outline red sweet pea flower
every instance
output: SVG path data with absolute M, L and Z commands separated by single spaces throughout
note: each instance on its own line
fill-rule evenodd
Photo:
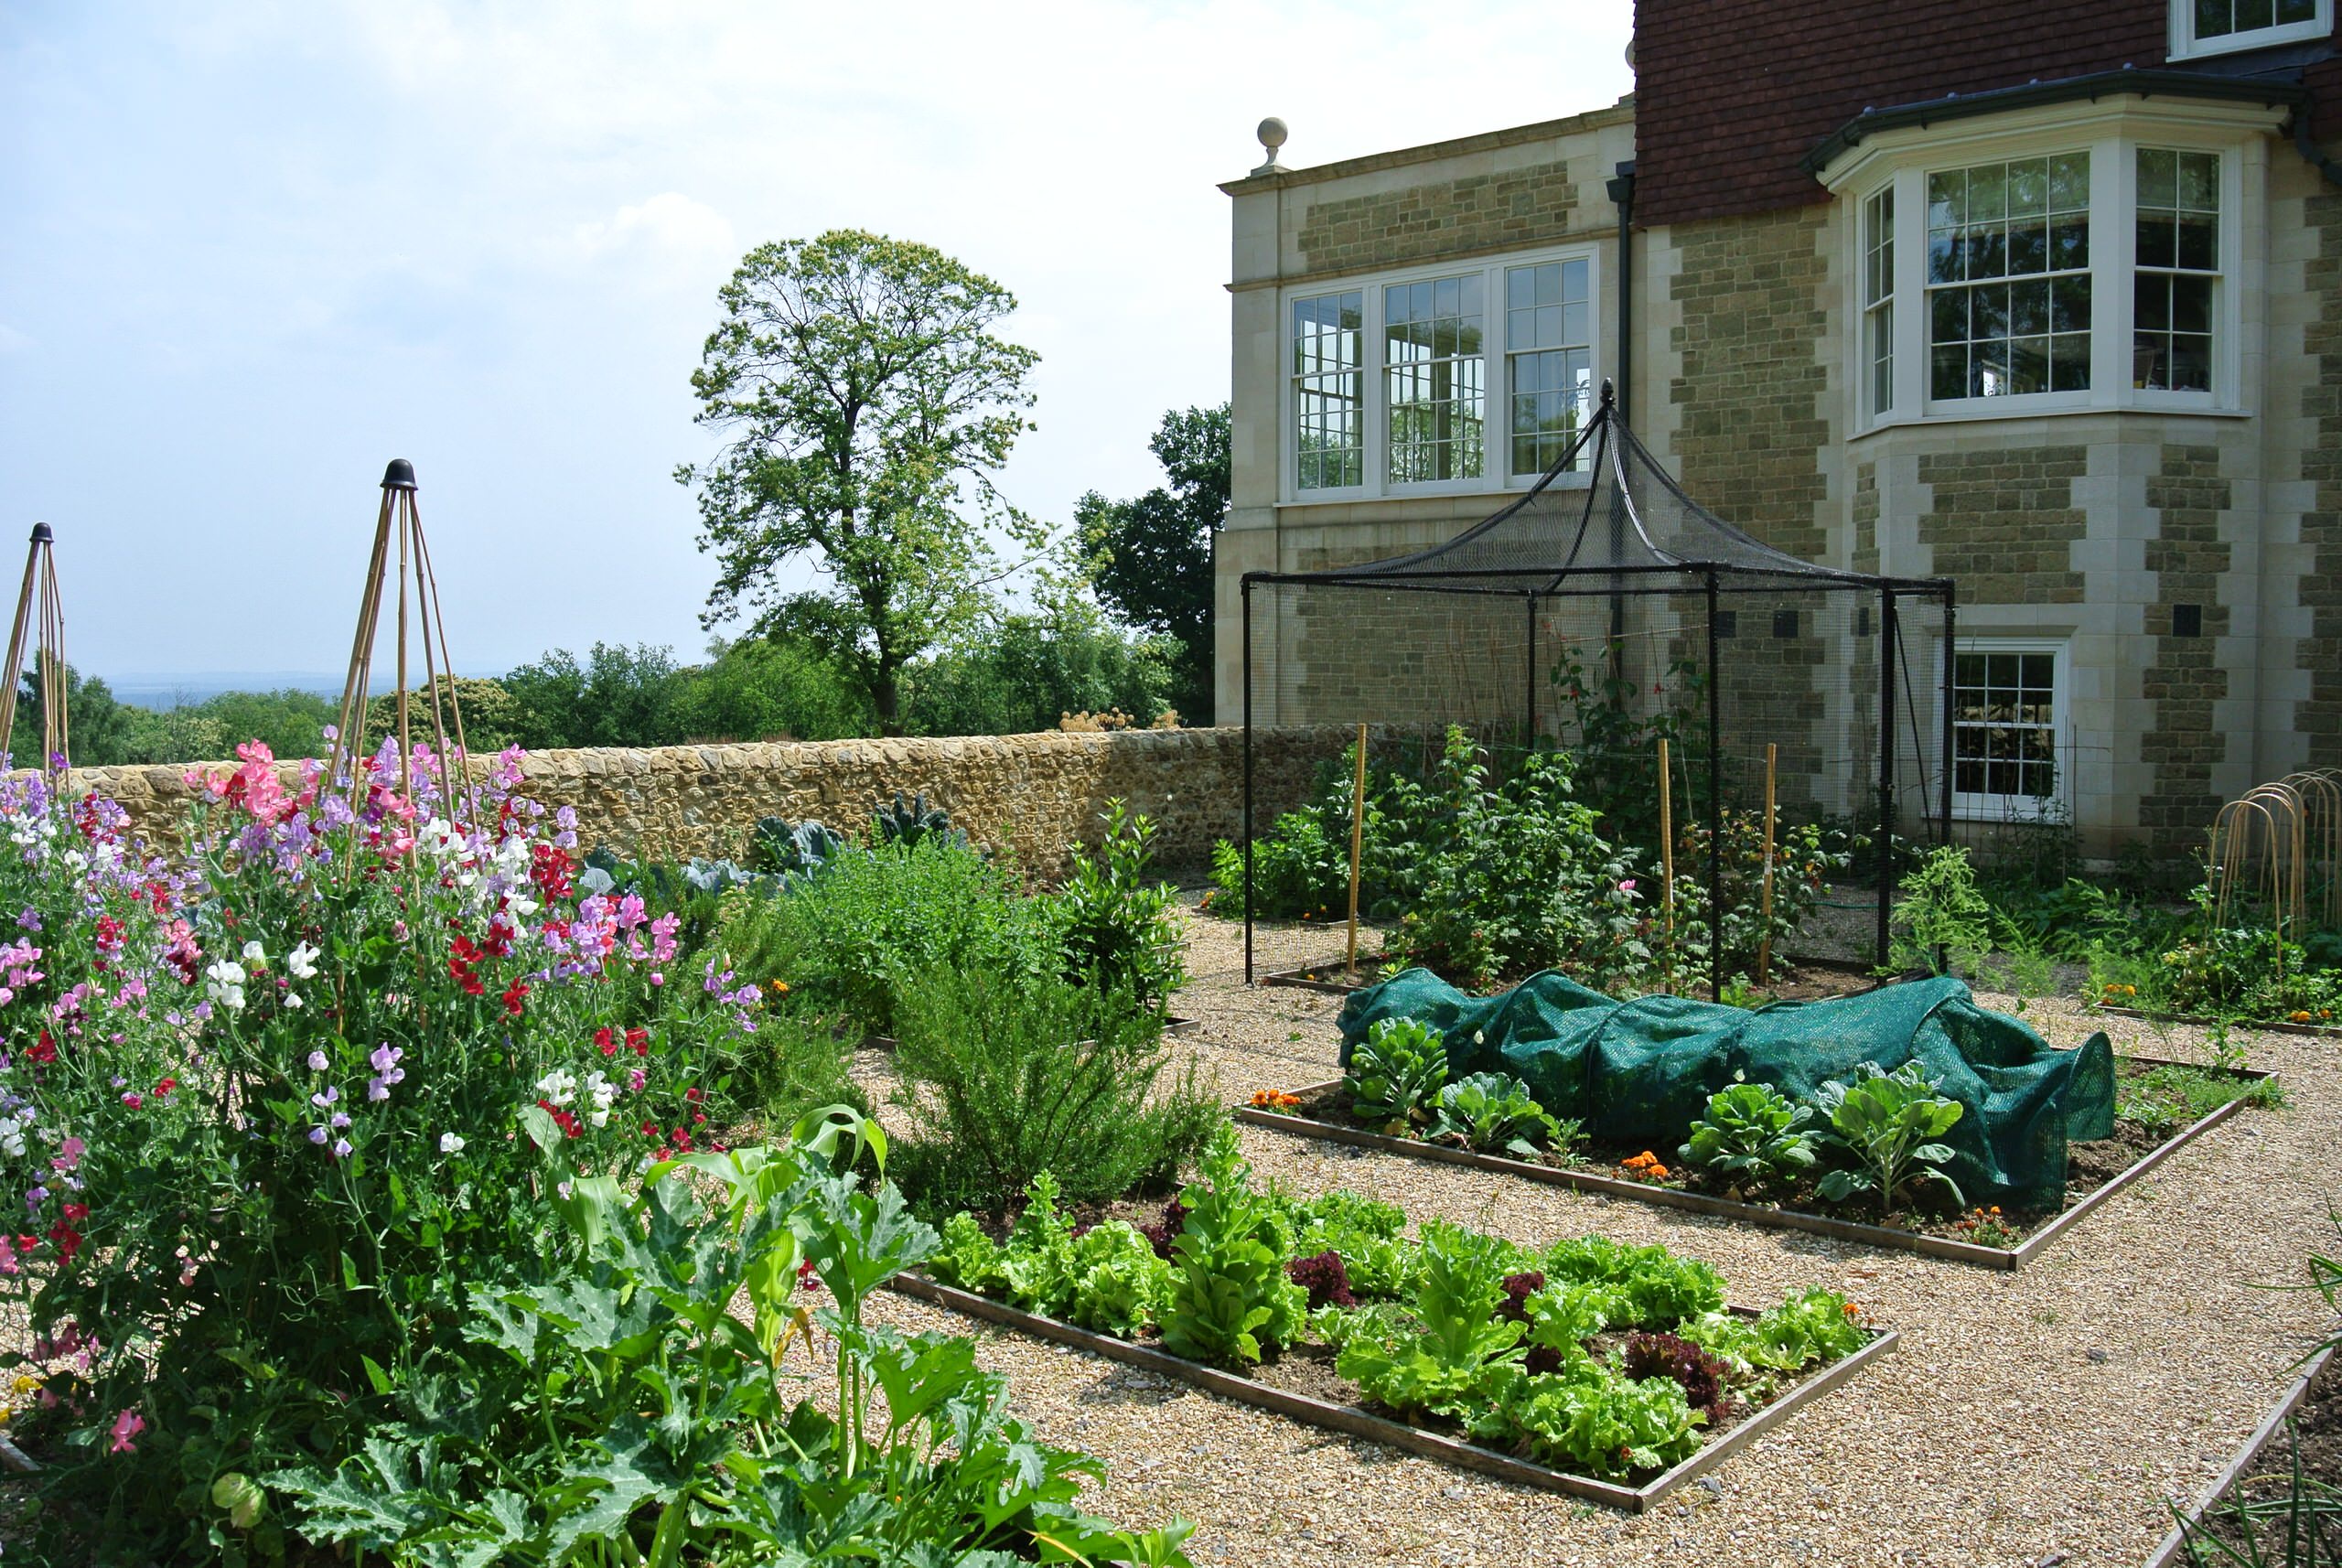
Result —
M 157 1099 L 166 1097 L 178 1086 L 177 1080 L 173 1078 L 166 1077 L 157 1083 L 153 1092 Z
M 53 1038 L 48 1030 L 42 1028 L 35 1044 L 27 1048 L 27 1054 L 33 1062 L 43 1064 L 55 1063 L 58 1054 Z
M 61 1219 L 48 1231 L 48 1238 L 59 1246 L 62 1263 L 70 1265 L 85 1240 L 65 1221 Z
M 647 1057 L 649 1037 L 647 1029 L 640 1027 L 631 1027 L 625 1031 L 625 1042 L 638 1057 Z
M 516 981 L 502 993 L 501 1000 L 509 1015 L 515 1018 L 522 1016 L 524 1010 L 524 1002 L 530 988 L 524 981 Z
M 594 1041 L 605 1058 L 615 1056 L 618 1047 L 617 1040 L 611 1028 L 606 1026 L 598 1029 L 594 1036 Z

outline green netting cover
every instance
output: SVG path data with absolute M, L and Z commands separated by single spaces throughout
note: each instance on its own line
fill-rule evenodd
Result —
M 1475 1071 L 1507 1071 L 1525 1080 L 1548 1112 L 1581 1119 L 1593 1139 L 1654 1150 L 1670 1161 L 1708 1098 L 1741 1072 L 1802 1102 L 1828 1079 L 1843 1079 L 1863 1061 L 1891 1070 L 1916 1058 L 1966 1110 L 1946 1139 L 1958 1155 L 1950 1170 L 1971 1202 L 2062 1206 L 2068 1141 L 2104 1138 L 2113 1130 L 2113 1054 L 2102 1032 L 2074 1051 L 2057 1050 L 2020 1020 L 1979 1007 L 1965 983 L 1950 977 L 1912 982 L 1853 996 L 1746 1010 L 1667 995 L 1620 1002 L 1549 971 L 1490 998 L 1468 996 L 1425 970 L 1413 969 L 1350 995 L 1340 1015 L 1342 1063 L 1375 1021 L 1413 1017 L 1444 1033 L 1453 1077 Z

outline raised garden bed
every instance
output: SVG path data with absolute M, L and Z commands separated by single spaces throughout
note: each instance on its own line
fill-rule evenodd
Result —
M 2250 1505 L 2287 1497 L 2296 1458 L 2305 1479 L 2342 1488 L 2342 1360 L 2331 1348 L 2318 1353 L 2200 1498 L 2147 1560 L 2142 1568 L 2186 1568 L 2195 1562 L 2226 1563 L 2219 1542 L 2243 1550 L 2234 1510 L 2239 1495 Z M 2342 1516 L 2330 1502 L 2322 1522 L 2327 1547 L 2342 1540 Z M 2200 1557 L 2188 1550 L 2191 1537 L 2202 1543 Z M 2282 1541 L 2283 1520 L 2276 1526 Z
M 1349 1115 L 1341 1079 L 1324 1080 L 1291 1092 L 1298 1102 L 1282 1111 L 1241 1103 L 1231 1112 L 1239 1122 L 1295 1136 L 1318 1138 L 1756 1225 L 1802 1231 L 1886 1249 L 1906 1251 L 1990 1268 L 2014 1270 L 2034 1260 L 2107 1198 L 2139 1179 L 2189 1142 L 2240 1112 L 2251 1089 L 2274 1075 L 2237 1069 L 2198 1069 L 2232 1077 L 2248 1085 L 2232 1099 L 2157 1143 L 2135 1122 L 2118 1121 L 2115 1138 L 2077 1146 L 2076 1168 L 2096 1183 L 2079 1193 L 2069 1176 L 2067 1206 L 2013 1245 L 1995 1245 L 1690 1190 L 1618 1175 L 1618 1165 L 1571 1155 L 1572 1165 L 1541 1163 L 1395 1136 L 1359 1124 Z M 2119 1069 L 2196 1066 L 2134 1055 L 2118 1059 Z
M 2342 1026 L 2293 1023 L 2284 1021 L 2262 1022 L 2237 1019 L 2222 1020 L 2198 1015 L 2168 1014 L 2104 1004 L 2094 1004 L 2095 1010 L 2107 1015 L 2161 1024 L 2216 1027 L 2224 1024 L 2232 1030 L 2277 1033 L 2342 1040 Z
M 1378 983 L 1380 967 L 1387 959 L 1386 953 L 1361 954 L 1352 978 L 1345 978 L 1346 967 L 1340 959 L 1302 967 L 1278 971 L 1262 975 L 1256 983 L 1261 985 L 1294 987 L 1337 994 L 1345 994 Z
M 1102 1335 L 918 1275 L 906 1274 L 888 1282 L 892 1290 L 940 1306 L 1189 1383 L 1209 1392 L 1319 1427 L 1400 1448 L 1494 1477 L 1573 1495 L 1630 1512 L 1641 1513 L 1753 1443 L 1799 1408 L 1839 1386 L 1898 1346 L 1897 1333 L 1881 1331 L 1862 1349 L 1802 1375 L 1769 1402 L 1741 1418 L 1689 1457 L 1638 1486 L 1574 1475 L 1294 1388 L 1209 1367 L 1146 1345 Z M 1293 1380 L 1320 1382 L 1334 1376 L 1328 1368 L 1316 1368 L 1315 1376 Z M 1734 1315 L 1753 1319 L 1757 1314 L 1735 1306 Z

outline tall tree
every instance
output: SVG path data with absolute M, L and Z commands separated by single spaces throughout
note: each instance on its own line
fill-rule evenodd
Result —
M 1126 623 L 1176 639 L 1184 651 L 1178 707 L 1190 723 L 1210 723 L 1212 700 L 1213 535 L 1225 521 L 1230 503 L 1231 456 L 1230 404 L 1167 411 L 1150 445 L 1169 482 L 1128 501 L 1110 501 L 1094 490 L 1077 502 L 1076 520 L 1090 557 L 1090 576 L 1099 598 Z
M 1026 380 L 1039 356 L 990 330 L 1016 303 L 1004 288 L 934 249 L 854 230 L 753 250 L 719 294 L 724 314 L 692 379 L 703 424 L 727 433 L 731 442 L 709 463 L 678 469 L 679 481 L 699 486 L 700 545 L 721 564 L 702 622 L 711 628 L 745 613 L 757 635 L 797 639 L 833 655 L 865 688 L 885 734 L 901 734 L 900 673 L 906 664 L 974 620 L 999 570 L 988 532 L 1037 542 L 1035 526 L 1001 498 L 992 480 L 1027 424 Z M 813 566 L 817 586 L 790 587 L 782 569 L 800 561 Z

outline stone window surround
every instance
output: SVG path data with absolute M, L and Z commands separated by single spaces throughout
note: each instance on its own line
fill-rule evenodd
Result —
M 1866 139 L 1824 172 L 1824 182 L 1837 198 L 1840 254 L 1847 257 L 1840 307 L 1851 322 L 1863 319 L 1862 274 L 1868 199 L 1892 185 L 1896 218 L 1895 395 L 1891 411 L 1875 414 L 1869 407 L 1867 347 L 1860 331 L 1842 335 L 1853 436 L 1897 425 L 2130 410 L 2243 417 L 2245 326 L 2261 313 L 2246 310 L 2244 294 L 2261 278 L 2265 258 L 2246 242 L 2259 234 L 2245 220 L 2246 167 L 2264 171 L 2268 136 L 2283 124 L 2285 111 L 2252 105 L 2120 94 L 2091 102 L 2063 102 L 1885 132 Z M 1928 171 L 2086 148 L 2091 155 L 2092 386 L 2089 391 L 1934 401 L 1927 397 L 1927 317 L 1911 303 L 1926 298 L 1926 177 Z M 2220 278 L 2216 291 L 2213 392 L 2208 393 L 2134 389 L 2126 371 L 2131 362 L 2136 150 L 2142 146 L 2218 153 L 2221 156 Z
M 1951 650 L 1955 655 L 1972 653 L 2047 653 L 2054 657 L 2052 746 L 2057 765 L 2055 793 L 2038 801 L 2026 798 L 1954 792 L 1951 816 L 1954 822 L 1992 822 L 2072 820 L 2078 761 L 2070 638 L 2042 630 L 2012 629 L 1959 635 Z M 1942 692 L 1942 672 L 1939 667 L 1934 691 Z M 1943 658 L 1942 644 L 1939 642 L 1938 661 Z
M 2195 34 L 2195 0 L 2169 0 L 2169 59 L 2175 62 L 2326 38 L 2335 31 L 2334 0 L 2315 0 L 2315 12 L 2311 20 L 2239 31 L 2199 40 Z
M 1556 262 L 1582 261 L 1587 265 L 1588 359 L 1598 369 L 1607 349 L 1601 312 L 1605 259 L 1599 242 L 1589 241 L 1333 277 L 1318 275 L 1288 284 L 1278 291 L 1278 342 L 1283 368 L 1279 393 L 1279 506 L 1284 507 L 1429 497 L 1519 494 L 1538 483 L 1539 474 L 1514 476 L 1494 471 L 1509 467 L 1510 385 L 1504 318 L 1506 270 Z M 1394 484 L 1387 479 L 1387 389 L 1380 343 L 1382 289 L 1388 285 L 1448 277 L 1469 272 L 1484 275 L 1484 472 L 1479 478 Z M 1356 290 L 1364 291 L 1367 395 L 1364 483 L 1355 487 L 1303 489 L 1298 486 L 1294 378 L 1290 371 L 1292 309 L 1298 299 Z M 1581 489 L 1591 482 L 1589 473 L 1560 475 L 1557 486 Z

